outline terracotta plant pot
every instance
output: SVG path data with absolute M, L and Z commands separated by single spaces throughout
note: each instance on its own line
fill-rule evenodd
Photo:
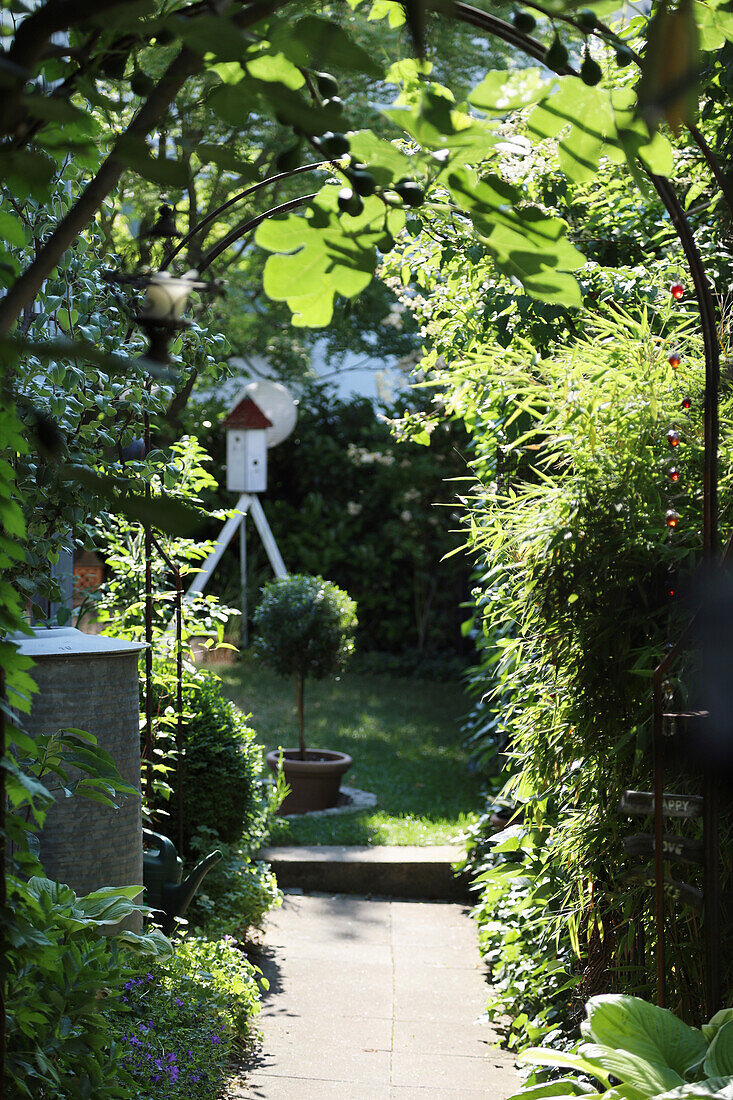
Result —
M 352 766 L 352 758 L 344 753 L 326 750 L 306 750 L 306 759 L 301 761 L 299 749 L 284 749 L 283 754 L 283 770 L 285 779 L 291 790 L 277 812 L 281 816 L 331 808 L 337 803 L 342 775 Z M 266 757 L 267 766 L 276 774 L 278 770 L 279 751 L 270 751 Z

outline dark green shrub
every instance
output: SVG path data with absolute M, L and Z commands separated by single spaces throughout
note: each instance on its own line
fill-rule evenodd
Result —
M 204 828 L 214 830 L 225 843 L 242 839 L 255 847 L 264 827 L 265 806 L 259 781 L 261 766 L 261 749 L 238 707 L 222 695 L 220 678 L 209 670 L 186 669 L 183 688 L 184 719 L 182 732 L 183 750 L 183 835 L 186 849 L 194 833 Z M 163 667 L 156 670 L 157 713 L 160 730 L 169 738 L 175 739 L 176 725 L 175 682 L 169 669 Z M 176 842 L 178 835 L 178 803 L 176 769 L 174 765 L 167 775 L 171 790 L 167 803 L 158 794 L 155 805 L 157 825 Z M 160 820 L 161 808 L 169 814 L 161 826 Z
M 324 575 L 355 598 L 360 612 L 356 640 L 359 653 L 374 651 L 393 654 L 454 655 L 466 649 L 460 631 L 462 616 L 459 605 L 468 598 L 469 563 L 454 552 L 460 541 L 451 511 L 437 504 L 454 498 L 454 488 L 445 482 L 466 475 L 465 433 L 459 424 L 446 424 L 432 434 L 429 446 L 396 439 L 384 418 L 400 420 L 406 407 L 431 409 L 429 392 L 419 390 L 377 410 L 367 397 L 340 398 L 326 385 L 311 385 L 299 392 L 298 423 L 294 434 L 268 453 L 268 494 L 263 501 L 274 536 L 288 568 L 297 573 Z M 213 399 L 191 407 L 187 423 L 214 458 L 214 470 L 226 459 L 220 409 Z M 227 604 L 239 606 L 241 582 L 236 554 L 225 554 L 209 586 Z M 261 587 L 271 578 L 270 567 L 259 538 L 248 540 L 248 607 L 256 608 Z M 231 495 L 221 488 L 215 499 L 207 493 L 208 506 L 231 507 Z M 220 531 L 219 520 L 206 531 L 214 539 Z
M 263 598 L 253 618 L 258 631 L 257 653 L 264 662 L 281 676 L 294 676 L 299 724 L 301 757 L 305 756 L 304 719 L 304 681 L 309 674 L 318 680 L 341 669 L 354 651 L 354 635 L 357 625 L 356 604 L 343 590 L 321 577 L 295 574 L 273 581 L 263 589 Z

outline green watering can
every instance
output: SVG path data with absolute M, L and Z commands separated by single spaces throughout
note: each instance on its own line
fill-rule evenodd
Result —
M 165 935 L 170 935 L 175 926 L 175 918 L 184 915 L 205 875 L 223 856 L 219 850 L 213 851 L 196 865 L 186 879 L 182 882 L 183 864 L 173 843 L 166 836 L 143 828 L 144 849 L 143 854 L 143 877 L 146 904 L 163 914 L 162 930 Z

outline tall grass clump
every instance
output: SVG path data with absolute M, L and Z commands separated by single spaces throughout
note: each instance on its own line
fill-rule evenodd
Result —
M 469 855 L 479 883 L 476 909 L 483 949 L 493 966 L 498 991 L 494 1009 L 513 1014 L 513 1043 L 521 1046 L 574 1017 L 586 997 L 614 989 L 651 994 L 655 946 L 650 863 L 624 854 L 623 837 L 652 825 L 616 812 L 625 788 L 651 789 L 651 675 L 669 641 L 677 638 L 690 615 L 681 594 L 700 559 L 701 533 L 704 368 L 698 341 L 688 321 L 635 318 L 619 309 L 582 319 L 584 336 L 553 354 L 541 355 L 528 345 L 485 349 L 439 375 L 449 410 L 472 426 L 477 481 L 466 501 L 468 542 L 476 560 L 473 625 L 481 660 L 468 676 L 475 703 L 466 728 L 477 764 L 495 772 L 498 760 L 503 770 L 503 796 L 515 813 L 508 827 L 490 843 L 489 814 L 471 839 Z M 704 984 L 700 914 L 669 895 L 670 1006 L 692 1022 L 700 1020 Z M 731 394 L 722 397 L 721 529 L 730 528 L 733 443 L 730 427 Z M 682 665 L 669 685 L 670 697 L 682 705 L 689 688 Z M 700 869 L 686 867 L 680 877 L 700 887 Z M 678 527 L 670 532 L 664 515 L 671 506 L 680 515 Z M 667 779 L 677 790 L 694 781 L 680 773 Z M 672 349 L 681 350 L 681 366 L 675 371 L 668 361 Z M 668 429 L 680 432 L 679 447 L 669 447 Z M 682 472 L 676 483 L 668 475 L 672 464 Z

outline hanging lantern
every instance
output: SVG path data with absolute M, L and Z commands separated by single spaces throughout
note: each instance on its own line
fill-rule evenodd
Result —
M 666 438 L 668 443 L 671 448 L 676 448 L 680 443 L 680 435 L 678 431 L 674 428 L 670 428 L 667 432 Z
M 678 279 L 670 285 L 670 293 L 675 300 L 680 300 L 684 295 L 685 289 L 682 283 Z
M 674 509 L 670 508 L 665 512 L 665 521 L 668 528 L 673 529 L 677 527 L 681 516 Z
M 681 361 L 681 356 L 679 351 L 675 350 L 670 353 L 668 359 L 668 363 L 673 369 L 677 369 L 680 365 Z
M 671 481 L 675 483 L 679 482 L 681 477 L 681 472 L 679 468 L 675 466 L 669 468 L 668 475 Z

